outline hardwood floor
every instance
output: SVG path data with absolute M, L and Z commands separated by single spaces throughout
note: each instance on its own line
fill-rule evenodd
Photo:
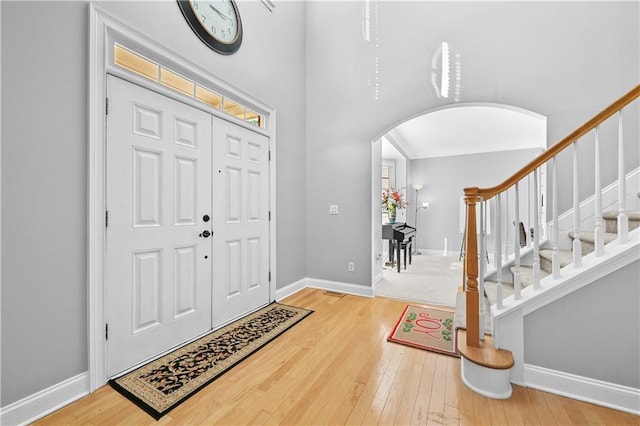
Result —
M 512 398 L 505 400 L 491 400 L 474 393 L 460 381 L 460 359 L 387 342 L 387 337 L 405 306 L 404 302 L 383 298 L 372 299 L 347 295 L 342 298 L 325 294 L 322 290 L 306 289 L 281 302 L 315 310 L 313 314 L 160 419 L 158 424 L 201 425 L 225 424 L 350 425 L 396 424 L 401 425 L 435 424 L 512 425 L 528 424 L 537 425 L 573 424 L 640 425 L 640 417 L 594 405 L 531 389 L 515 386 Z M 106 385 L 88 396 L 38 421 L 37 425 L 142 425 L 156 423 L 150 416 Z

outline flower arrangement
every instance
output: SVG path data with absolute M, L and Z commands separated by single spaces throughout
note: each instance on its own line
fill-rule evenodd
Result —
M 407 204 L 400 192 L 392 188 L 384 190 L 383 189 L 381 202 L 383 207 L 386 211 L 395 213 L 396 209 L 400 208 L 404 208 Z

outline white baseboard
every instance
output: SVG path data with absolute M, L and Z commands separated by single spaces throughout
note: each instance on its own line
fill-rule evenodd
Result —
M 276 290 L 276 301 L 279 301 L 296 293 L 308 287 L 313 288 L 367 297 L 374 297 L 373 288 L 349 283 L 310 278 L 303 278 L 280 289 Z
M 307 278 L 302 278 L 304 279 L 299 280 L 284 287 L 276 290 L 276 301 L 279 301 L 296 293 L 302 290 L 307 287 Z
M 325 280 L 311 278 L 307 278 L 307 286 L 313 288 L 338 292 L 360 296 L 369 297 L 374 297 L 373 288 L 371 287 L 347 283 Z
M 0 425 L 21 425 L 28 424 L 73 402 L 89 393 L 89 375 L 87 371 L 59 383 L 0 409 Z
M 624 386 L 553 370 L 533 365 L 525 364 L 524 371 L 526 386 L 583 401 L 630 413 L 636 415 L 640 415 L 640 390 Z

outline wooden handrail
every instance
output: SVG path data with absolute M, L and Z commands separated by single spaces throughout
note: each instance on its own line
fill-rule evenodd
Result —
M 575 130 L 538 156 L 525 166 L 502 183 L 496 186 L 488 188 L 481 188 L 473 187 L 464 189 L 465 194 L 470 195 L 479 196 L 485 201 L 491 198 L 497 194 L 505 191 L 543 165 L 577 140 L 594 129 L 618 111 L 640 96 L 640 85 L 638 85 L 622 96 L 601 112 Z
M 637 85 L 591 119 L 552 146 L 502 183 L 496 186 L 488 188 L 468 187 L 464 189 L 466 209 L 466 227 L 464 237 L 465 257 L 463 267 L 463 285 L 466 295 L 466 345 L 470 347 L 480 347 L 479 306 L 481 298 L 479 294 L 478 283 L 478 266 L 476 210 L 476 203 L 488 200 L 494 196 L 507 190 L 532 173 L 580 138 L 594 129 L 634 100 L 640 97 L 640 85 Z

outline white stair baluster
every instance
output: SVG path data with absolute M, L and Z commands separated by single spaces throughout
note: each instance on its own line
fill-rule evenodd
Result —
M 582 246 L 579 235 L 580 217 L 579 185 L 578 179 L 578 150 L 577 141 L 573 141 L 573 208 L 574 212 L 573 221 L 573 242 L 572 246 L 573 256 L 573 264 L 576 269 L 582 265 Z
M 514 294 L 514 299 L 518 301 L 521 297 L 521 287 L 520 264 L 520 253 L 521 249 L 520 240 L 520 232 L 519 197 L 519 181 L 515 185 L 514 219 L 514 223 L 515 227 L 514 232 L 514 270 L 513 274 Z
M 532 222 L 532 213 L 531 215 L 532 209 L 531 205 L 532 189 L 532 184 L 531 173 L 527 177 L 527 220 L 525 230 L 527 237 L 527 247 L 532 247 L 533 241 L 530 231 L 531 226 Z
M 501 236 L 502 224 L 502 211 L 501 200 L 502 194 L 498 194 L 496 197 L 496 222 L 497 226 L 495 228 L 496 265 L 497 271 L 497 300 L 496 304 L 498 309 L 503 309 L 502 292 L 502 288 L 501 284 L 502 278 L 502 252 L 501 254 L 502 246 Z
M 500 227 L 497 214 L 499 206 L 498 208 L 497 196 L 493 198 L 494 210 L 496 214 L 491 217 L 492 223 L 492 227 L 494 234 L 497 232 L 496 230 L 499 225 Z M 497 271 L 498 265 L 498 249 L 496 245 L 496 240 L 494 237 L 494 251 L 493 262 L 493 266 Z
M 538 187 L 538 169 L 534 169 L 533 196 L 533 202 L 534 206 L 533 215 L 533 226 L 534 230 L 533 235 L 533 242 L 534 246 L 533 255 L 533 286 L 534 290 L 540 290 L 540 267 L 539 244 L 539 219 L 538 208 L 539 204 Z
M 507 262 L 509 257 L 508 238 L 509 225 L 508 224 L 509 201 L 508 192 L 504 192 L 504 202 L 505 206 L 504 211 L 504 217 L 502 221 L 502 226 L 504 226 L 503 233 L 504 238 L 503 239 L 503 263 Z
M 558 243 L 559 237 L 559 230 L 558 211 L 557 176 L 557 157 L 553 157 L 552 166 L 552 183 L 553 187 L 552 192 L 552 217 L 553 224 L 552 243 L 552 274 L 554 280 L 560 278 L 560 263 Z
M 479 327 L 480 339 L 483 340 L 485 333 L 484 325 L 485 323 L 484 318 L 487 312 L 485 312 L 484 293 L 485 295 L 484 286 L 484 279 L 486 271 L 485 257 L 486 255 L 485 226 L 485 202 L 481 201 L 479 204 L 480 210 L 480 222 L 477 227 L 480 236 L 479 241 L 480 246 L 478 263 L 479 265 L 478 284 L 479 300 L 480 305 L 479 308 Z
M 604 231 L 602 213 L 602 188 L 601 183 L 600 150 L 600 128 L 598 125 L 595 129 L 595 210 L 595 223 L 594 234 L 595 256 L 598 257 L 604 255 Z
M 622 109 L 618 113 L 618 152 L 618 206 L 617 231 L 620 244 L 623 244 L 629 241 L 628 230 L 628 217 L 625 211 L 626 195 L 626 182 L 624 162 L 624 151 L 623 126 Z

